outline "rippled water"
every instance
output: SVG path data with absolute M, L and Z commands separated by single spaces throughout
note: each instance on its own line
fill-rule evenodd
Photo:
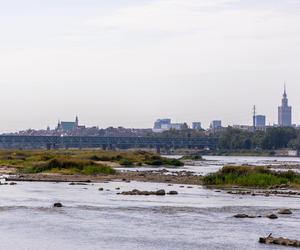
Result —
M 168 172 L 172 172 L 187 171 L 192 172 L 197 175 L 206 175 L 213 172 L 216 172 L 225 165 L 246 165 L 269 166 L 275 166 L 277 167 L 283 165 L 298 166 L 298 168 L 290 169 L 296 172 L 300 172 L 300 157 L 256 157 L 248 156 L 250 157 L 227 156 L 204 156 L 204 161 L 194 161 L 193 164 L 187 164 L 183 167 L 177 168 L 168 168 Z M 162 170 L 166 167 L 145 167 L 143 168 L 120 168 L 119 171 L 149 171 Z M 180 156 L 176 157 L 180 159 Z
M 282 249 L 282 247 L 259 245 L 258 238 L 272 233 L 276 236 L 300 239 L 300 199 L 290 197 L 238 196 L 194 186 L 190 187 L 178 185 L 170 186 L 163 184 L 133 182 L 129 183 L 112 182 L 92 184 L 85 186 L 71 186 L 66 183 L 20 183 L 15 186 L 0 186 L 0 249 L 18 249 L 23 250 L 53 249 L 57 250 L 62 249 L 114 249 L 119 250 L 152 249 L 172 250 L 199 249 Z M 121 196 L 116 193 L 136 189 L 151 191 L 162 189 L 168 191 L 175 190 L 179 192 L 179 196 L 167 196 L 163 197 L 151 196 Z M 232 216 L 238 213 L 265 216 L 283 207 L 287 207 L 293 210 L 293 215 L 282 216 L 277 220 L 270 220 L 266 218 L 246 219 L 236 219 Z M 64 208 L 52 208 L 53 202 L 63 202 Z M 98 191 L 100 187 L 104 188 L 104 192 Z

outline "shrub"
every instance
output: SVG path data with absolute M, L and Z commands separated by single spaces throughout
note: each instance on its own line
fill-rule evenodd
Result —
M 211 174 L 205 177 L 204 177 L 203 181 L 205 185 L 236 185 L 250 187 L 266 187 L 275 185 L 288 184 L 296 184 L 300 183 L 300 175 L 295 173 L 291 171 L 285 172 L 275 172 L 268 169 L 264 167 L 257 167 L 235 166 L 225 166 L 220 170 L 216 173 Z
M 128 159 L 121 159 L 120 161 L 119 159 L 119 164 L 123 166 L 133 166 L 134 164 L 134 162 L 132 160 Z
M 97 164 L 92 161 L 81 160 L 71 159 L 56 158 L 44 163 L 40 163 L 24 169 L 22 171 L 26 173 L 39 173 L 52 171 L 57 172 L 74 173 L 74 172 L 78 173 L 87 174 L 97 174 L 101 173 L 106 174 L 111 174 L 116 173 L 114 169 L 108 166 L 105 166 Z

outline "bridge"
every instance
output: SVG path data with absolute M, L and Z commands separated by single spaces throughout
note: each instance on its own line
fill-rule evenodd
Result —
M 120 149 L 141 148 L 156 148 L 159 153 L 162 148 L 168 149 L 185 148 L 201 149 L 206 148 L 214 149 L 217 147 L 218 139 L 216 138 L 205 137 L 185 138 L 172 138 L 140 137 L 109 137 L 87 136 L 29 136 L 7 135 L 0 135 L 0 148 L 5 149 L 40 149 L 47 148 L 45 149 L 76 148 L 82 149 L 85 148 Z

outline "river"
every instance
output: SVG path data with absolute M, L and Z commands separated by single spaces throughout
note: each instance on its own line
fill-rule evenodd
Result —
M 282 249 L 282 247 L 259 245 L 258 238 L 272 233 L 277 236 L 299 239 L 300 235 L 300 198 L 269 196 L 238 196 L 194 186 L 188 186 L 133 182 L 129 183 L 121 182 L 100 183 L 83 186 L 72 186 L 67 183 L 21 183 L 14 186 L 6 185 L 0 186 L 0 249 L 37 250 L 44 249 L 55 250 L 98 249 L 121 250 L 156 249 L 169 250 L 218 249 L 222 250 L 243 249 Z M 276 160 L 272 158 L 246 157 L 208 157 L 213 171 L 219 166 L 229 162 L 245 162 L 258 163 L 270 161 L 276 164 L 280 161 L 295 161 L 295 158 L 289 160 L 281 158 Z M 174 190 L 178 191 L 179 195 L 162 197 L 154 196 L 145 197 L 137 196 L 125 196 L 117 195 L 117 188 L 124 192 L 136 188 L 142 190 L 153 190 L 164 189 L 168 191 Z M 269 214 L 274 212 L 283 207 L 287 207 L 293 210 L 293 215 L 282 216 L 277 220 L 271 220 L 264 217 Z M 248 219 L 236 219 L 232 216 L 238 213 L 245 213 L 264 216 L 262 218 Z M 51 208 L 54 202 L 62 202 L 64 208 Z M 101 187 L 105 191 L 98 191 Z

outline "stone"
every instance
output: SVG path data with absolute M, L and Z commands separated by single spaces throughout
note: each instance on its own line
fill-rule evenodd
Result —
M 146 196 L 153 195 L 162 196 L 166 195 L 166 194 L 165 190 L 151 191 L 142 191 L 135 189 L 131 191 L 128 191 L 120 193 L 118 194 L 125 195 L 135 195 Z
M 97 190 L 101 191 L 104 191 L 104 188 L 100 188 Z
M 268 219 L 278 219 L 278 216 L 274 214 L 272 214 L 266 217 L 270 218 Z
M 62 208 L 63 207 L 62 203 L 54 203 L 53 207 L 56 208 Z
M 171 191 L 167 194 L 172 195 L 178 195 L 178 192 L 176 191 Z
M 233 216 L 236 218 L 249 218 L 249 215 L 245 214 L 237 214 Z
M 291 210 L 289 209 L 280 209 L 278 212 L 278 214 L 285 215 L 289 215 L 293 214 Z
M 270 235 L 271 236 L 269 236 L 265 238 L 261 238 L 259 239 L 259 243 L 264 244 L 270 244 L 286 246 L 296 247 L 300 247 L 300 241 L 287 239 L 285 238 L 279 237 L 281 238 L 275 238 Z
M 160 190 L 156 191 L 156 195 L 161 196 L 167 195 L 166 194 L 165 190 L 161 189 L 163 190 Z

